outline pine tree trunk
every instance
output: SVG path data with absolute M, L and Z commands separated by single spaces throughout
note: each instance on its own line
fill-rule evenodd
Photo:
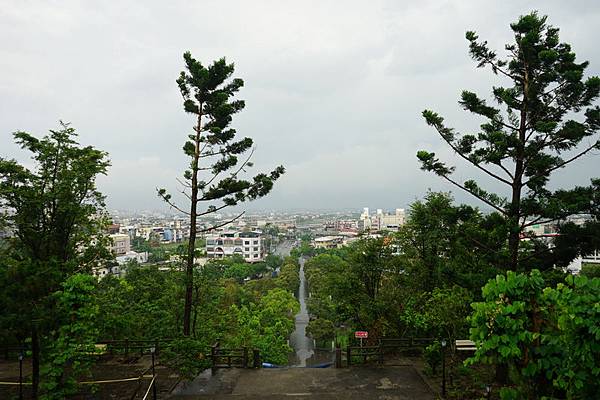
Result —
M 190 218 L 190 235 L 188 243 L 188 249 L 186 270 L 185 289 L 185 300 L 183 322 L 183 332 L 184 336 L 190 336 L 191 328 L 191 316 L 193 297 L 193 278 L 194 262 L 195 244 L 197 232 L 197 211 L 198 189 L 198 166 L 200 154 L 201 113 L 199 114 L 196 128 L 195 147 L 195 152 L 192 164 L 192 172 Z
M 39 366 L 40 364 L 40 352 L 38 332 L 37 333 L 38 328 L 35 323 L 32 330 L 32 399 L 37 399 L 38 397 L 39 380 L 40 374 Z
M 518 257 L 520 237 L 521 231 L 520 222 L 522 214 L 521 209 L 521 197 L 523 177 L 525 166 L 525 150 L 527 138 L 527 118 L 528 106 L 527 102 L 529 83 L 527 68 L 525 67 L 523 86 L 523 97 L 520 115 L 520 119 L 518 148 L 516 150 L 516 155 L 514 175 L 514 179 L 512 185 L 512 195 L 508 217 L 509 221 L 509 246 L 510 262 L 509 269 L 515 271 L 518 269 Z

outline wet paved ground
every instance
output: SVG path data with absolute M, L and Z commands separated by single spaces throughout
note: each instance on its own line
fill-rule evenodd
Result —
M 186 395 L 182 393 L 171 398 L 175 400 L 208 399 L 271 399 L 288 398 L 327 399 L 429 400 L 436 398 L 413 367 L 404 365 L 403 367 L 369 367 L 334 369 L 292 368 L 249 370 L 220 370 L 202 394 Z
M 307 365 L 307 361 L 314 354 L 313 347 L 313 341 L 306 336 L 306 328 L 309 322 L 309 316 L 306 303 L 306 281 L 304 273 L 304 259 L 300 258 L 300 262 L 298 299 L 300 304 L 300 311 L 295 317 L 295 329 L 290 336 L 290 345 L 295 351 L 298 366 L 303 367 Z

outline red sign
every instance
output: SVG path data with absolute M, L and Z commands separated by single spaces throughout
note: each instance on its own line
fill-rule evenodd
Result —
M 368 332 L 366 331 L 356 331 L 355 334 L 355 338 L 365 339 L 368 338 Z

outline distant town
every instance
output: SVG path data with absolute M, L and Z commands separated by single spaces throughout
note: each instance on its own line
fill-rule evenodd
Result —
M 405 209 L 386 210 L 365 208 L 360 211 L 319 212 L 315 211 L 291 212 L 260 212 L 248 213 L 234 221 L 201 234 L 199 245 L 202 254 L 194 259 L 196 264 L 203 265 L 210 259 L 240 256 L 247 262 L 262 262 L 268 254 L 289 255 L 289 251 L 305 239 L 314 249 L 332 249 L 346 246 L 362 237 L 378 237 L 391 232 L 397 232 L 406 221 L 407 213 Z M 112 242 L 111 251 L 115 256 L 116 264 L 97 269 L 93 272 L 99 277 L 109 275 L 122 276 L 126 271 L 126 265 L 131 262 L 160 264 L 165 270 L 179 265 L 182 261 L 177 249 L 178 244 L 185 244 L 189 237 L 189 219 L 177 214 L 154 211 L 110 211 L 112 222 L 107 232 Z M 530 225 L 522 237 L 523 241 L 533 238 L 545 240 L 549 243 L 558 235 L 555 222 Z M 579 273 L 583 264 L 600 264 L 600 252 L 596 251 L 591 254 L 577 257 L 567 269 L 573 273 Z M 233 218 L 235 214 L 216 214 L 198 224 L 201 230 L 221 225 Z M 589 215 L 570 216 L 567 220 L 581 226 L 592 219 Z M 1 234 L 8 237 L 8 231 Z

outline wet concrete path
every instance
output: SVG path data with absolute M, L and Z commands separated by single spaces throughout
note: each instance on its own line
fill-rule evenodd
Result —
M 296 365 L 300 367 L 305 367 L 307 364 L 307 360 L 311 358 L 314 354 L 313 343 L 312 339 L 308 338 L 306 334 L 306 328 L 309 322 L 309 316 L 306 303 L 307 298 L 306 289 L 306 281 L 304 271 L 304 259 L 300 257 L 299 285 L 298 298 L 300 305 L 300 311 L 295 317 L 295 329 L 290 336 L 290 346 L 294 349 L 296 356 Z
M 172 399 L 182 400 L 205 399 L 238 399 L 251 400 L 296 398 L 307 399 L 382 400 L 434 400 L 434 394 L 413 367 L 367 367 L 338 369 L 290 368 L 250 370 L 220 370 L 214 378 L 220 383 L 194 395 L 175 394 Z

